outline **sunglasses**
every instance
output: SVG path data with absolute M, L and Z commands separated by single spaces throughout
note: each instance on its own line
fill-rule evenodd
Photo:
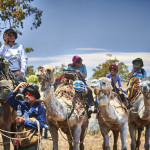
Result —
M 29 92 L 25 93 L 25 96 L 28 96 L 26 95 L 30 96 L 34 96 L 30 93 Z

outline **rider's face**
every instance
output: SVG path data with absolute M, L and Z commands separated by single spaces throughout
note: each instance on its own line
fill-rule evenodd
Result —
M 30 103 L 35 101 L 36 99 L 31 93 L 27 92 L 26 92 L 25 96 L 25 100 Z
M 16 41 L 15 40 L 15 34 L 13 33 L 9 33 L 8 36 L 10 42 Z
M 114 75 L 117 73 L 117 70 L 115 69 L 111 69 L 110 72 L 113 76 Z
M 82 61 L 78 62 L 80 63 L 75 63 L 75 67 L 77 68 L 81 66 L 82 65 Z
M 135 62 L 134 65 L 136 69 L 142 68 L 141 67 L 141 63 L 139 62 Z

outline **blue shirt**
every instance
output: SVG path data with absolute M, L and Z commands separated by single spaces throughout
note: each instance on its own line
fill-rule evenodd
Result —
M 8 96 L 6 102 L 15 110 L 17 111 L 17 106 L 20 105 L 21 105 L 21 109 L 23 116 L 26 119 L 24 123 L 25 126 L 29 126 L 33 128 L 37 128 L 37 122 L 35 121 L 28 120 L 28 118 L 34 117 L 39 121 L 40 127 L 41 128 L 43 128 L 46 123 L 46 111 L 43 105 L 39 103 L 41 102 L 37 101 L 30 107 L 29 103 L 27 102 L 22 101 L 15 99 L 15 96 L 19 93 L 17 92 L 13 93 L 11 90 Z M 29 112 L 32 108 L 33 110 L 34 111 L 30 114 Z
M 118 83 L 119 88 L 123 89 L 122 88 L 121 81 L 119 76 L 117 74 L 114 82 L 115 82 L 115 86 L 118 81 Z M 107 74 L 106 76 L 107 78 L 111 78 L 112 80 L 112 75 L 111 74 Z
M 147 78 L 147 76 L 146 71 L 142 68 L 140 69 L 135 71 L 132 77 L 146 78 Z
M 87 72 L 86 67 L 83 63 L 80 67 L 76 68 L 70 65 L 68 66 L 67 70 L 78 70 L 85 75 L 87 75 Z M 82 79 L 83 77 L 79 74 Z

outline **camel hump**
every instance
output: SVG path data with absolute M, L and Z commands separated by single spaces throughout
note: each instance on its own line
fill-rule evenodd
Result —
M 110 103 L 114 108 L 117 114 L 118 112 L 120 116 L 124 116 L 128 115 L 128 111 L 126 107 L 121 101 L 116 98 L 115 99 L 110 101 Z
M 85 111 L 84 107 L 85 109 L 85 105 L 84 100 L 80 99 L 80 97 L 76 94 L 75 89 L 74 89 L 72 84 L 69 81 L 68 85 L 66 82 L 63 82 L 56 88 L 55 93 L 57 99 L 61 99 L 68 107 L 68 108 L 73 109 L 74 106 L 74 113 L 78 116 L 79 116 Z

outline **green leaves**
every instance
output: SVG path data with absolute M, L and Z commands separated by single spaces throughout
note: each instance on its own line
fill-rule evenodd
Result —
M 23 28 L 23 21 L 29 17 L 31 16 L 33 17 L 32 21 L 33 20 L 31 27 L 31 29 L 36 29 L 40 26 L 42 22 L 41 17 L 43 12 L 37 8 L 31 6 L 31 2 L 34 0 L 0 0 L 0 22 L 4 22 L 3 23 L 6 28 L 7 23 L 8 25 L 9 23 L 9 27 L 12 28 Z
M 93 73 L 94 72 L 92 76 L 92 77 L 97 79 L 101 77 L 105 77 L 109 72 L 110 74 L 109 70 L 109 66 L 112 64 L 116 64 L 117 65 L 119 69 L 117 74 L 119 75 L 122 80 L 126 80 L 129 72 L 128 68 L 123 62 L 119 62 L 119 60 L 115 58 L 112 58 L 112 54 L 109 54 L 105 55 L 109 57 L 109 59 L 104 62 L 105 63 L 100 64 L 93 69 Z

